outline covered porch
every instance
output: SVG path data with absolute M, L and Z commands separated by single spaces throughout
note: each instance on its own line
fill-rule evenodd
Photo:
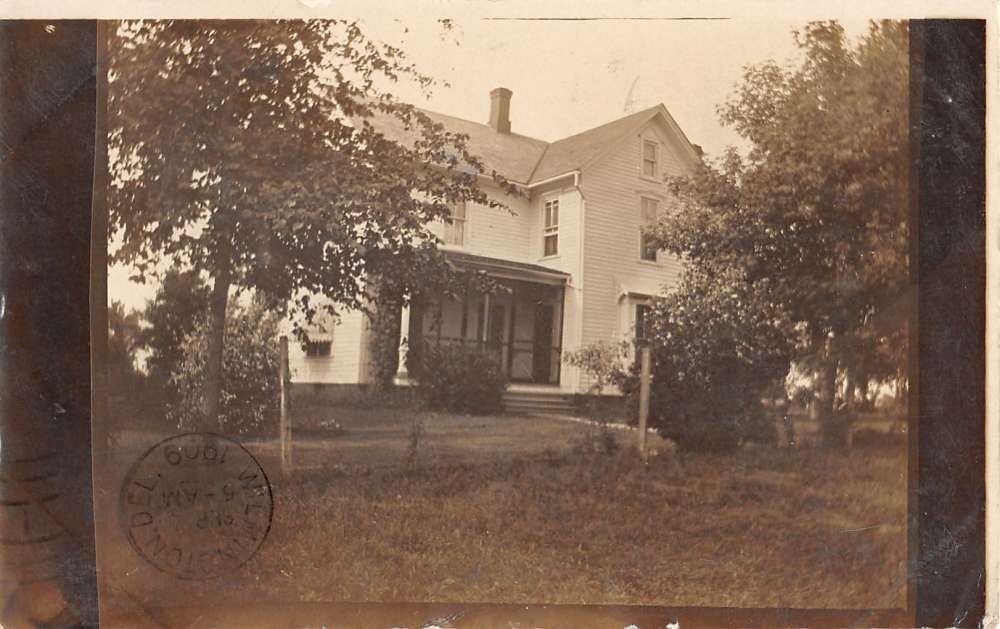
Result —
M 406 379 L 406 348 L 417 343 L 458 343 L 477 347 L 495 355 L 511 383 L 553 386 L 560 385 L 565 292 L 568 274 L 540 266 L 462 254 L 451 254 L 452 262 L 466 270 L 487 273 L 497 285 L 497 291 L 490 293 L 480 293 L 470 289 L 463 295 L 425 298 L 404 309 L 401 330 L 400 378 Z

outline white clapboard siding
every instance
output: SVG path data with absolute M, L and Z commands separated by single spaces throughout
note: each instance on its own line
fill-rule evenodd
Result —
M 303 347 L 294 337 L 289 336 L 289 362 L 292 383 L 357 383 L 359 379 L 362 349 L 362 336 L 365 315 L 360 312 L 346 312 L 341 316 L 338 324 L 333 327 L 332 335 L 321 336 L 322 340 L 331 340 L 331 357 L 306 357 Z
M 624 139 L 605 156 L 583 172 L 581 187 L 585 198 L 585 224 L 583 278 L 584 283 L 581 343 L 585 345 L 599 340 L 614 341 L 630 334 L 631 318 L 627 312 L 627 300 L 620 300 L 623 290 L 659 294 L 664 285 L 673 285 L 679 280 L 681 262 L 660 251 L 656 264 L 640 260 L 641 196 L 660 199 L 660 213 L 672 211 L 675 205 L 660 177 L 653 181 L 641 176 L 642 139 L 653 139 L 658 142 L 660 173 L 681 174 L 682 166 L 677 151 L 658 121 L 654 119 L 638 133 Z M 582 377 L 581 388 L 589 383 Z
M 464 241 L 461 246 L 445 245 L 443 249 L 453 249 L 487 257 L 527 261 L 529 256 L 532 232 L 531 228 L 536 219 L 535 215 L 536 211 L 526 199 L 503 195 L 497 187 L 484 183 L 483 188 L 490 195 L 509 206 L 510 210 L 471 203 L 467 203 L 464 233 Z M 442 224 L 433 224 L 429 227 L 438 237 L 443 237 L 446 227 Z

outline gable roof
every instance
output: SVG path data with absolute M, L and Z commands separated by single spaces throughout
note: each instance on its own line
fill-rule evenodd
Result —
M 551 143 L 519 134 L 498 132 L 488 125 L 422 109 L 419 110 L 452 132 L 467 134 L 469 138 L 467 144 L 471 153 L 480 157 L 488 173 L 493 170 L 513 182 L 529 185 L 581 169 L 602 157 L 614 143 L 639 129 L 658 115 L 663 115 L 667 125 L 677 136 L 692 158 L 697 159 L 697 153 L 664 105 L 660 104 Z M 400 120 L 390 115 L 371 120 L 383 134 L 398 141 L 416 140 L 416 131 L 405 129 Z
M 532 174 L 529 183 L 540 181 L 580 169 L 601 156 L 613 142 L 627 135 L 633 130 L 637 130 L 655 115 L 662 106 L 658 105 L 647 109 L 551 143 Z
M 514 133 L 499 133 L 488 125 L 474 122 L 422 109 L 418 109 L 434 122 L 442 124 L 450 132 L 467 134 L 469 138 L 466 144 L 471 152 L 482 160 L 488 174 L 492 169 L 512 181 L 525 184 L 529 182 L 531 174 L 548 145 L 545 141 Z M 418 139 L 420 133 L 415 129 L 406 129 L 402 121 L 394 116 L 378 115 L 369 119 L 375 127 L 388 138 L 403 142 L 411 142 Z

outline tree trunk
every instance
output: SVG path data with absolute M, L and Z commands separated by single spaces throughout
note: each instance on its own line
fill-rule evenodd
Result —
M 203 389 L 203 410 L 205 425 L 210 431 L 222 428 L 219 419 L 223 369 L 223 360 L 224 340 L 229 291 L 231 284 L 231 270 L 227 264 L 222 264 L 216 275 L 209 304 L 209 319 L 210 331 Z
M 376 289 L 370 346 L 372 359 L 372 375 L 371 392 L 378 393 L 388 390 L 394 385 L 394 379 L 399 367 L 399 348 L 401 332 L 402 310 L 402 296 L 383 286 Z
M 857 409 L 856 398 L 856 390 L 858 386 L 858 380 L 855 371 L 849 368 L 845 370 L 845 382 L 844 399 L 846 407 L 849 411 L 853 412 Z
M 839 449 L 847 446 L 848 438 L 848 426 L 842 413 L 837 412 L 835 407 L 838 361 L 831 354 L 828 342 L 825 355 L 819 371 L 819 388 L 817 400 L 821 439 L 821 445 L 826 448 Z

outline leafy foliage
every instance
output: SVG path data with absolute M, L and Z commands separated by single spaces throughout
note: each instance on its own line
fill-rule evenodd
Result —
M 614 382 L 616 378 L 623 370 L 623 362 L 628 347 L 626 342 L 613 343 L 605 341 L 599 341 L 565 353 L 563 359 L 566 364 L 579 368 L 591 378 L 590 392 L 595 395 L 601 395 L 606 387 Z
M 172 270 L 167 271 L 153 299 L 149 301 L 142 314 L 147 325 L 140 331 L 139 340 L 147 354 L 146 363 L 151 380 L 166 391 L 168 400 L 174 398 L 176 392 L 170 390 L 170 375 L 176 373 L 183 358 L 183 341 L 193 331 L 198 320 L 204 319 L 208 308 L 209 290 L 205 283 L 196 273 Z
M 825 418 L 832 418 L 837 370 L 852 371 L 865 379 L 898 375 L 905 354 L 908 278 L 908 44 L 906 23 L 886 21 L 871 23 L 868 33 L 852 47 L 847 44 L 842 26 L 832 22 L 810 23 L 794 37 L 805 58 L 797 68 L 769 62 L 747 67 L 735 94 L 720 109 L 720 117 L 752 145 L 746 158 L 731 150 L 718 161 L 705 163 L 694 174 L 669 181 L 682 210 L 665 216 L 650 233 L 661 247 L 687 260 L 697 272 L 765 296 L 794 326 L 798 342 L 795 358 L 801 365 L 817 370 Z
M 279 318 L 261 302 L 255 301 L 245 307 L 235 305 L 231 307 L 227 319 L 222 376 L 222 391 L 218 423 L 224 431 L 240 434 L 277 434 L 280 397 L 279 369 L 280 353 L 278 342 Z M 168 409 L 170 418 L 183 430 L 204 429 L 204 420 L 201 413 L 205 364 L 207 360 L 207 340 L 210 330 L 203 315 L 193 330 L 182 342 L 182 359 L 172 377 L 172 384 L 180 398 Z
M 372 295 L 372 311 L 369 315 L 370 328 L 369 343 L 369 360 L 372 370 L 371 388 L 376 392 L 388 390 L 393 384 L 399 365 L 400 336 L 401 332 L 403 296 L 397 291 L 393 290 L 391 284 L 380 278 L 371 278 L 370 290 Z
M 114 301 L 108 309 L 108 327 L 107 379 L 111 402 L 111 409 L 121 422 L 135 421 L 136 416 L 145 415 L 141 408 L 143 404 L 151 394 L 155 394 L 148 378 L 138 367 L 138 360 L 142 345 L 140 339 L 143 332 L 140 313 L 133 311 L 127 311 L 123 303 Z
M 365 307 L 365 276 L 380 276 L 401 296 L 446 277 L 449 269 L 427 224 L 448 216 L 450 204 L 461 200 L 500 206 L 477 187 L 477 175 L 486 174 L 481 161 L 467 151 L 465 136 L 449 132 L 419 110 L 394 98 L 386 86 L 409 79 L 429 91 L 434 82 L 413 67 L 399 48 L 370 41 L 356 23 L 340 21 L 167 21 L 120 22 L 110 38 L 108 107 L 110 172 L 109 225 L 122 244 L 111 255 L 112 262 L 132 265 L 139 280 L 155 274 L 164 260 L 211 276 L 209 359 L 206 375 L 206 415 L 216 414 L 223 331 L 230 287 L 255 290 L 289 306 L 299 335 L 320 307 L 331 311 Z M 410 141 L 390 140 L 378 128 L 381 120 L 410 133 Z M 323 307 L 313 303 L 310 295 L 326 296 Z M 491 173 L 499 184 L 513 191 L 499 175 Z
M 459 343 L 422 343 L 416 355 L 421 364 L 415 374 L 419 394 L 430 408 L 441 408 L 452 412 L 479 415 L 496 413 L 502 411 L 502 398 L 506 385 L 506 376 L 498 358 L 495 354 L 476 347 Z
M 114 300 L 108 309 L 108 373 L 110 382 L 127 384 L 133 382 L 136 377 L 141 375 L 136 366 L 137 352 L 141 344 L 139 339 L 142 332 L 139 313 L 132 311 L 126 311 L 125 306 L 120 302 Z
M 334 296 L 336 302 L 359 308 L 363 306 L 362 275 L 383 269 L 412 281 L 434 259 L 435 241 L 425 225 L 448 215 L 450 202 L 465 199 L 496 206 L 474 184 L 483 164 L 466 150 L 464 136 L 450 133 L 409 104 L 400 103 L 378 86 L 409 78 L 428 88 L 433 82 L 409 64 L 401 50 L 369 41 L 355 23 L 315 21 L 129 22 L 119 25 L 111 45 L 111 85 L 109 91 L 111 173 L 114 183 L 110 200 L 112 229 L 124 239 L 113 260 L 135 264 L 138 276 L 145 276 L 163 256 L 189 262 L 194 268 L 215 271 L 221 262 L 234 266 L 236 284 L 289 298 L 301 291 Z M 378 116 L 394 118 L 417 136 L 411 146 L 388 139 L 371 123 Z M 303 315 L 312 312 L 307 298 L 296 302 Z
M 701 274 L 695 269 L 686 273 L 680 287 L 656 302 L 650 318 L 652 377 L 650 396 L 650 425 L 688 450 L 726 450 L 748 440 L 767 441 L 773 438 L 774 428 L 761 403 L 762 396 L 787 373 L 795 335 L 785 322 L 788 318 L 768 293 L 769 281 L 762 280 L 752 285 L 741 281 L 733 274 L 722 276 Z M 634 407 L 637 403 L 639 369 L 635 366 L 623 386 Z
M 606 401 L 600 398 L 608 384 L 620 384 L 626 376 L 625 359 L 627 355 L 628 344 L 624 341 L 617 343 L 600 341 L 580 347 L 576 350 L 564 353 L 563 361 L 567 364 L 578 368 L 591 379 L 585 401 L 589 403 L 585 406 L 581 403 L 577 410 L 587 413 L 591 419 L 595 419 L 603 423 L 609 415 L 617 415 L 613 410 L 609 411 Z

